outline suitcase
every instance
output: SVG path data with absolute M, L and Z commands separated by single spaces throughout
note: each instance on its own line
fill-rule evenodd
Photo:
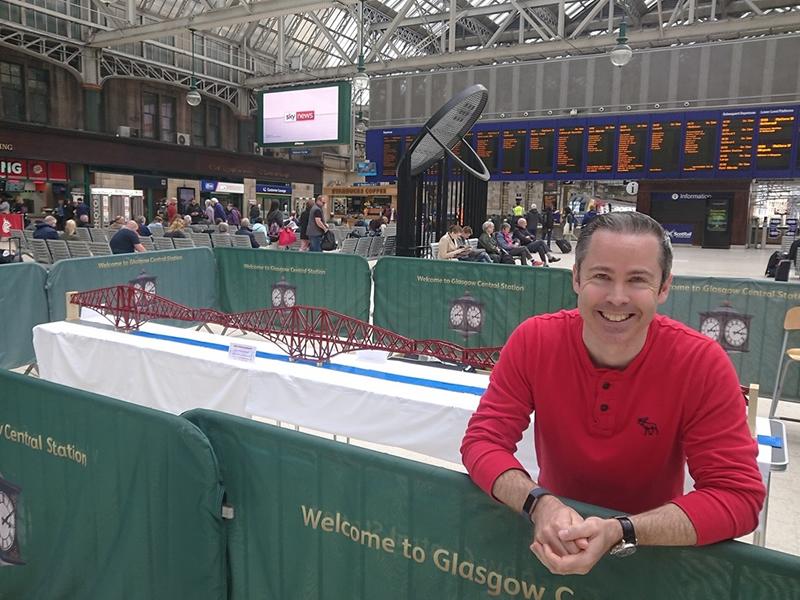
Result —
M 775 271 L 775 281 L 787 282 L 789 278 L 789 275 L 791 267 L 791 261 L 787 259 L 781 259 L 778 264 Z
M 572 249 L 571 243 L 567 240 L 562 238 L 563 239 L 556 239 L 555 242 L 559 249 L 563 254 L 569 253 Z

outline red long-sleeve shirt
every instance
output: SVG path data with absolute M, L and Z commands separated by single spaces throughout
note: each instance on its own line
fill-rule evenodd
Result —
M 508 469 L 524 469 L 512 455 L 535 410 L 535 445 L 540 471 L 538 482 L 558 495 L 635 514 L 672 502 L 685 512 L 696 529 L 698 546 L 737 537 L 755 529 L 766 492 L 756 463 L 757 445 L 750 435 L 737 375 L 727 355 L 717 343 L 678 322 L 657 314 L 649 328 L 646 343 L 635 359 L 622 370 L 595 367 L 582 340 L 583 321 L 576 309 L 528 319 L 512 333 L 490 378 L 490 384 L 468 426 L 461 449 L 463 461 L 474 482 L 490 495 L 495 479 Z M 695 491 L 683 495 L 685 461 L 695 482 Z

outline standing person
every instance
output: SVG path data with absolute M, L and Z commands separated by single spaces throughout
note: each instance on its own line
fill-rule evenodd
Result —
M 539 224 L 541 215 L 540 214 L 535 203 L 533 203 L 525 217 L 527 224 L 527 228 L 529 233 L 533 239 L 537 238 Z
M 317 196 L 316 200 L 309 212 L 308 223 L 306 228 L 306 232 L 309 240 L 309 250 L 312 252 L 322 252 L 321 244 L 322 236 L 328 229 L 324 219 L 324 206 L 326 205 L 328 198 L 326 195 L 322 194 Z
M 215 223 L 214 209 L 214 205 L 212 199 L 207 199 L 205 202 L 204 215 L 209 224 L 212 225 Z
M 598 214 L 596 211 L 596 206 L 594 202 L 590 202 L 587 206 L 587 210 L 584 214 L 581 224 L 581 229 L 587 227 L 593 220 L 597 218 Z
M 85 215 L 90 223 L 91 219 L 89 212 L 89 208 L 84 201 L 83 197 L 78 197 L 75 209 L 75 213 L 79 221 L 83 221 L 82 217 Z
M 545 206 L 542 221 L 542 237 L 546 243 L 548 251 L 552 250 L 551 246 L 552 232 L 554 225 L 554 215 L 552 206 L 548 205 Z
M 256 221 L 254 220 L 261 216 L 261 212 L 257 203 L 255 200 L 251 200 L 250 203 L 249 214 L 249 218 L 251 223 Z
M 468 425 L 462 448 L 463 461 L 475 484 L 533 522 L 532 552 L 553 574 L 587 574 L 604 555 L 627 556 L 639 545 L 699 546 L 744 535 L 755 528 L 766 492 L 756 462 L 758 448 L 749 431 L 736 370 L 720 345 L 683 324 L 657 314 L 657 307 L 667 301 L 671 280 L 672 249 L 661 226 L 649 216 L 635 212 L 603 214 L 580 233 L 572 275 L 578 308 L 527 319 L 512 333 L 494 370 L 488 387 Z M 535 411 L 534 436 L 540 470 L 537 481 L 530 478 L 512 454 Z M 558 498 L 563 497 L 625 511 L 629 516 L 583 518 Z M 696 481 L 694 492 L 683 493 L 686 462 Z
M 213 214 L 213 222 L 217 222 L 218 219 L 223 222 L 227 222 L 227 215 L 223 206 L 217 198 L 212 198 Z
M 195 198 L 193 198 L 187 208 L 187 214 L 191 219 L 191 224 L 198 224 L 202 221 L 204 214 L 202 209 L 200 205 Z
M 129 220 L 114 234 L 109 242 L 109 245 L 113 254 L 118 254 L 140 252 L 146 252 L 145 248 L 141 243 L 137 233 L 138 225 L 135 220 Z
M 511 218 L 512 223 L 516 224 L 516 221 L 524 215 L 524 208 L 522 204 L 522 198 L 515 198 L 515 205 L 512 209 L 512 220 Z
M 63 198 L 59 198 L 57 201 L 57 204 L 52 213 L 56 217 L 57 223 L 57 229 L 63 229 L 66 218 L 65 217 L 65 202 Z
M 168 224 L 172 224 L 178 214 L 177 198 L 173 197 L 167 201 L 166 212 L 166 221 Z
M 279 210 L 279 204 L 277 200 L 272 200 L 271 202 L 269 211 L 267 215 L 267 221 L 266 225 L 271 243 L 277 241 L 280 231 L 284 225 L 283 213 Z
M 28 216 L 28 210 L 27 206 L 21 196 L 16 196 L 15 203 L 12 208 L 10 212 L 17 214 L 21 214 L 23 218 L 24 227 L 27 227 L 30 223 Z
M 568 206 L 566 206 L 563 213 L 564 235 L 571 235 L 574 227 L 574 222 L 575 218 L 572 209 Z
M 306 232 L 307 228 L 310 211 L 314 201 L 310 200 L 306 201 L 305 207 L 298 220 L 298 226 L 300 234 L 301 245 L 299 251 L 309 251 L 309 239 Z
M 227 206 L 227 223 L 233 227 L 239 228 L 241 221 L 241 215 L 237 207 L 230 201 Z

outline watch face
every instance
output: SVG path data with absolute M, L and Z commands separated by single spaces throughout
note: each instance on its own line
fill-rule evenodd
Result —
M 467 309 L 466 316 L 467 322 L 470 328 L 477 328 L 481 325 L 482 315 L 480 308 L 477 306 L 471 306 Z
M 708 317 L 701 323 L 700 330 L 703 334 L 714 340 L 720 340 L 720 322 L 717 318 L 713 317 Z
M 9 496 L 0 490 L 0 550 L 7 551 L 14 545 L 15 537 L 15 515 L 13 502 Z
M 147 282 L 146 282 L 144 286 L 144 290 L 149 293 L 155 294 L 156 290 L 156 287 L 155 282 L 149 281 Z
M 738 347 L 744 345 L 747 339 L 747 335 L 748 333 L 746 324 L 740 319 L 732 319 L 726 323 L 724 330 L 724 337 L 726 342 L 731 346 Z
M 272 304 L 275 307 L 281 306 L 282 293 L 281 289 L 275 288 L 277 289 L 273 289 L 271 294 Z
M 636 552 L 637 545 L 622 541 L 610 549 L 610 555 L 616 557 L 620 558 L 624 557 L 629 556 Z
M 464 318 L 464 310 L 462 304 L 455 304 L 451 308 L 449 317 L 451 325 L 455 326 L 459 326 L 463 324 Z
M 284 299 L 286 307 L 291 307 L 295 305 L 296 301 L 296 296 L 295 291 L 291 289 L 287 289 L 284 293 Z

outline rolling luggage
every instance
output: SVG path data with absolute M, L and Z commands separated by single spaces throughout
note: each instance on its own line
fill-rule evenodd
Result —
M 768 259 L 768 263 L 765 270 L 765 276 L 767 277 L 774 278 L 776 275 L 776 271 L 778 264 L 782 259 L 786 259 L 787 257 L 785 254 L 779 251 L 775 251 Z
M 781 259 L 778 264 L 775 271 L 775 281 L 786 282 L 788 281 L 792 262 L 788 259 Z
M 567 240 L 562 238 L 563 239 L 556 239 L 555 242 L 559 249 L 563 254 L 569 253 L 572 249 L 571 243 Z

